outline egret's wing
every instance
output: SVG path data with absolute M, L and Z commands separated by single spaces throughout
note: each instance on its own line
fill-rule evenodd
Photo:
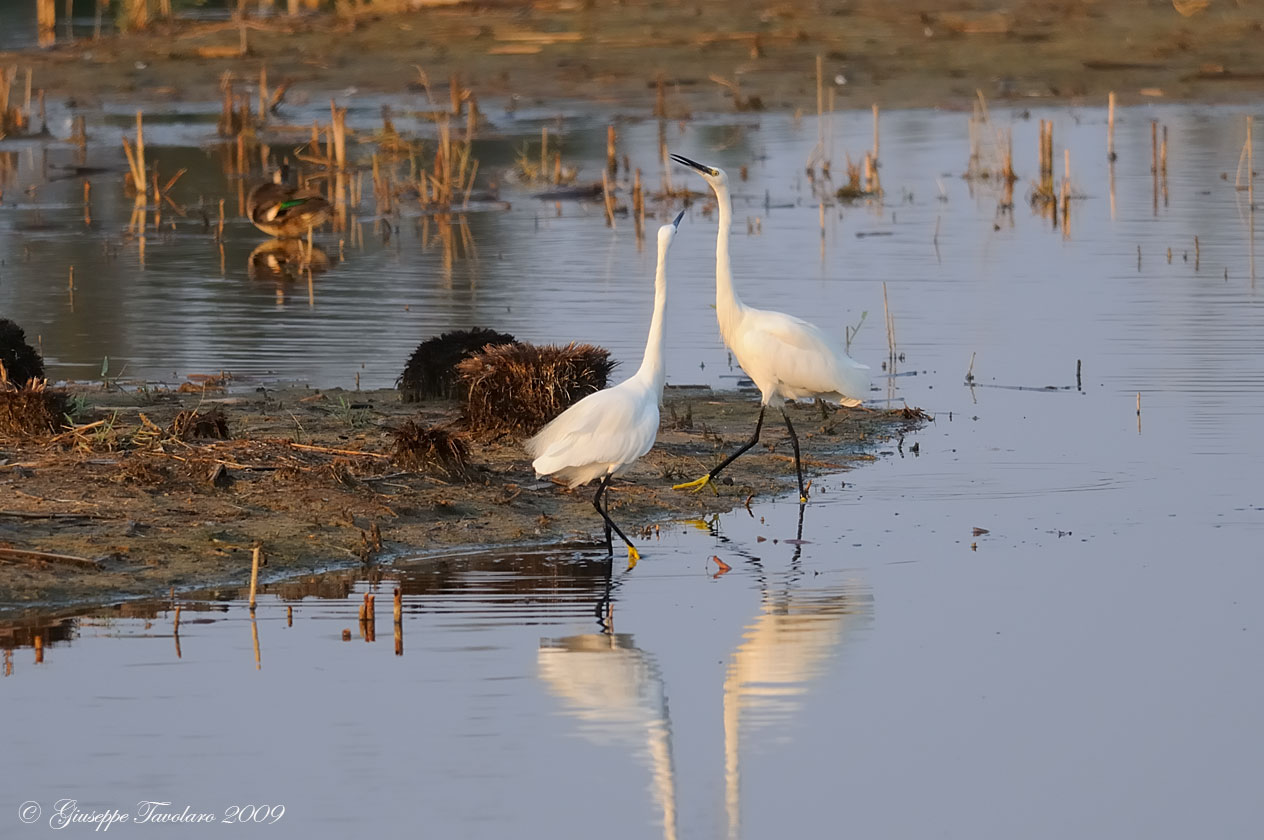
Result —
M 658 430 L 658 408 L 656 400 L 642 388 L 623 386 L 631 383 L 620 385 L 589 395 L 566 410 L 525 443 L 526 450 L 535 458 L 533 465 L 539 474 L 549 474 L 563 468 L 600 463 L 618 465 L 630 464 L 651 448 Z
M 810 322 L 781 312 L 762 310 L 749 310 L 741 325 L 740 348 L 734 348 L 739 361 L 757 383 L 761 380 L 784 385 L 786 391 L 802 394 L 838 394 L 860 399 L 869 389 L 869 368 L 853 360 L 832 336 Z

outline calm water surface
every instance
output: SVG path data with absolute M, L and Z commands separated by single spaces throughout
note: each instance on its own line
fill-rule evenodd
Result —
M 777 499 L 700 526 L 666 522 L 637 569 L 606 578 L 602 555 L 580 547 L 416 559 L 371 580 L 352 572 L 268 586 L 253 625 L 237 591 L 186 599 L 178 649 L 166 606 L 103 609 L 44 628 L 38 665 L 29 627 L 6 631 L 9 671 L 0 688 L 14 717 L 3 738 L 4 836 L 36 836 L 50 829 L 16 821 L 22 800 L 134 811 L 140 798 L 221 814 L 233 804 L 286 805 L 269 836 L 458 836 L 759 837 L 849 833 L 872 837 L 1254 837 L 1263 823 L 1264 731 L 1260 729 L 1264 510 L 1257 418 L 1264 412 L 1264 305 L 1253 277 L 1249 214 L 1232 181 L 1244 137 L 1244 111 L 1170 107 L 1122 112 L 1112 201 L 1104 152 L 1104 113 L 1086 109 L 992 117 L 1013 128 L 1019 183 L 1013 215 L 997 212 L 997 193 L 960 180 L 969 153 L 964 115 L 901 111 L 882 117 L 883 207 L 827 208 L 824 238 L 804 170 L 817 128 L 773 117 L 666 127 L 672 151 L 748 173 L 735 208 L 737 286 L 750 304 L 776 306 L 842 330 L 868 312 L 852 352 L 877 368 L 887 355 L 881 281 L 886 282 L 902 376 L 875 379 L 874 401 L 906 401 L 936 415 L 924 431 L 844 478 L 819 478 L 799 536 L 798 505 Z M 318 385 L 389 385 L 416 341 L 443 328 L 483 324 L 535 341 L 598 340 L 631 368 L 639 357 L 651 298 L 652 253 L 638 250 L 627 219 L 607 231 L 598 206 L 546 203 L 505 185 L 513 209 L 467 216 L 478 255 L 445 262 L 413 217 L 385 242 L 367 221 L 364 247 L 325 238 L 332 265 L 308 286 L 250 279 L 246 258 L 261 239 L 245 222 L 229 222 L 223 258 L 195 215 L 148 239 L 142 268 L 116 175 L 94 180 L 91 230 L 83 234 L 80 181 L 44 182 L 44 162 L 71 163 L 73 148 L 19 143 L 0 146 L 10 163 L 0 215 L 0 310 L 40 337 L 55 376 L 98 377 L 104 356 L 123 375 L 166 380 L 225 367 L 248 377 L 304 378 Z M 676 383 L 732 382 L 711 312 L 714 221 L 698 204 L 683 225 L 672 263 L 669 378 Z M 153 141 L 165 172 L 189 165 L 184 202 L 237 200 L 220 170 L 211 124 L 175 116 Z M 1038 116 L 1054 119 L 1057 151 L 1069 144 L 1076 191 L 1068 236 L 1027 207 Z M 605 122 L 571 116 L 570 150 L 597 173 Z M 657 125 L 626 124 L 621 143 L 656 184 Z M 868 115 L 842 114 L 835 125 L 835 161 L 869 144 Z M 1167 199 L 1150 175 L 1150 118 L 1169 126 Z M 361 639 L 355 610 L 367 590 L 378 592 L 377 642 Z M 394 585 L 404 589 L 403 655 L 395 656 L 388 603 Z M 101 117 L 101 165 L 119 165 L 114 142 L 126 119 Z M 512 144 L 539 131 L 532 114 L 497 117 Z M 512 159 L 504 144 L 480 154 L 492 171 Z M 77 264 L 73 310 L 65 287 L 68 264 Z

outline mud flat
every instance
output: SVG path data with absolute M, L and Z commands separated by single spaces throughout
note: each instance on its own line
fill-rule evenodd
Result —
M 245 581 L 249 575 L 253 546 L 263 546 L 268 579 L 320 569 L 480 545 L 518 545 L 597 540 L 601 533 L 587 487 L 570 492 L 536 479 L 518 440 L 469 438 L 468 478 L 456 479 L 440 466 L 407 471 L 394 464 L 395 430 L 409 420 L 428 426 L 458 423 L 459 407 L 450 402 L 402 403 L 397 391 L 320 391 L 299 386 L 237 393 L 145 388 L 106 391 L 97 386 L 70 389 L 76 404 L 97 425 L 43 440 L 0 439 L 0 616 L 53 606 L 101 601 Z M 785 429 L 769 422 L 761 445 L 725 471 L 716 493 L 673 492 L 671 482 L 695 478 L 748 436 L 757 408 L 756 394 L 690 388 L 668 391 L 658 445 L 613 487 L 611 512 L 637 542 L 652 538 L 657 526 L 731 509 L 794 487 L 793 463 Z M 825 417 L 815 405 L 792 406 L 808 473 L 841 472 L 875 458 L 877 448 L 927 420 L 919 410 L 831 410 Z M 219 409 L 230 437 L 182 439 L 169 431 L 181 411 L 212 415 Z
M 442 7 L 398 14 L 371 12 L 246 20 L 245 35 L 235 22 L 157 24 L 148 32 L 57 45 L 46 51 L 0 52 L 0 63 L 33 67 L 38 88 L 75 102 L 160 100 L 217 101 L 222 73 L 253 80 L 265 64 L 272 80 L 284 80 L 296 99 L 321 91 L 400 92 L 410 85 L 420 94 L 424 79 L 442 90 L 453 75 L 486 100 L 531 105 L 565 98 L 647 110 L 655 105 L 659 78 L 666 84 L 665 116 L 683 117 L 693 110 L 815 110 L 815 60 L 821 55 L 826 81 L 834 83 L 839 107 L 967 107 L 978 89 L 996 101 L 1097 101 L 1118 90 L 1121 105 L 1158 99 L 1217 102 L 1249 101 L 1264 81 L 1264 54 L 1257 48 L 1263 24 L 1251 3 L 1145 2 L 1137 0 L 1090 4 L 1068 0 L 1019 0 L 997 9 L 976 4 L 873 0 L 848 3 L 733 4 L 716 0 L 685 4 L 515 3 Z

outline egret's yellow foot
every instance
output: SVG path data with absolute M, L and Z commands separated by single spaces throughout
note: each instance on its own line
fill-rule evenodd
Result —
M 629 571 L 635 568 L 641 556 L 634 546 L 628 545 L 628 569 Z
M 800 504 L 806 504 L 808 500 L 807 496 L 805 495 L 801 495 L 800 498 Z
M 674 490 L 692 490 L 696 492 L 700 491 L 703 487 L 709 486 L 712 478 L 709 473 L 696 480 L 672 486 Z M 718 490 L 712 486 L 711 488 L 718 496 Z

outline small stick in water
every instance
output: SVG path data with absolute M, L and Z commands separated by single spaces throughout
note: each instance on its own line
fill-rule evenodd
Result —
M 879 107 L 877 103 L 872 104 L 873 120 L 873 149 L 872 154 L 875 167 L 879 158 Z
M 1082 382 L 1081 378 L 1082 360 L 1077 359 L 1076 374 L 1077 390 L 1082 390 Z
M 615 129 L 613 125 L 608 125 L 607 136 L 607 167 L 612 178 L 617 178 L 617 168 L 616 135 Z
M 252 566 L 250 583 L 249 602 L 249 609 L 253 612 L 256 607 L 256 600 L 258 573 L 261 562 L 261 549 L 258 545 L 252 548 Z
M 1116 96 L 1114 91 L 1111 91 L 1108 96 L 1108 121 L 1107 154 L 1109 162 L 1114 162 L 1117 158 L 1114 144 Z

